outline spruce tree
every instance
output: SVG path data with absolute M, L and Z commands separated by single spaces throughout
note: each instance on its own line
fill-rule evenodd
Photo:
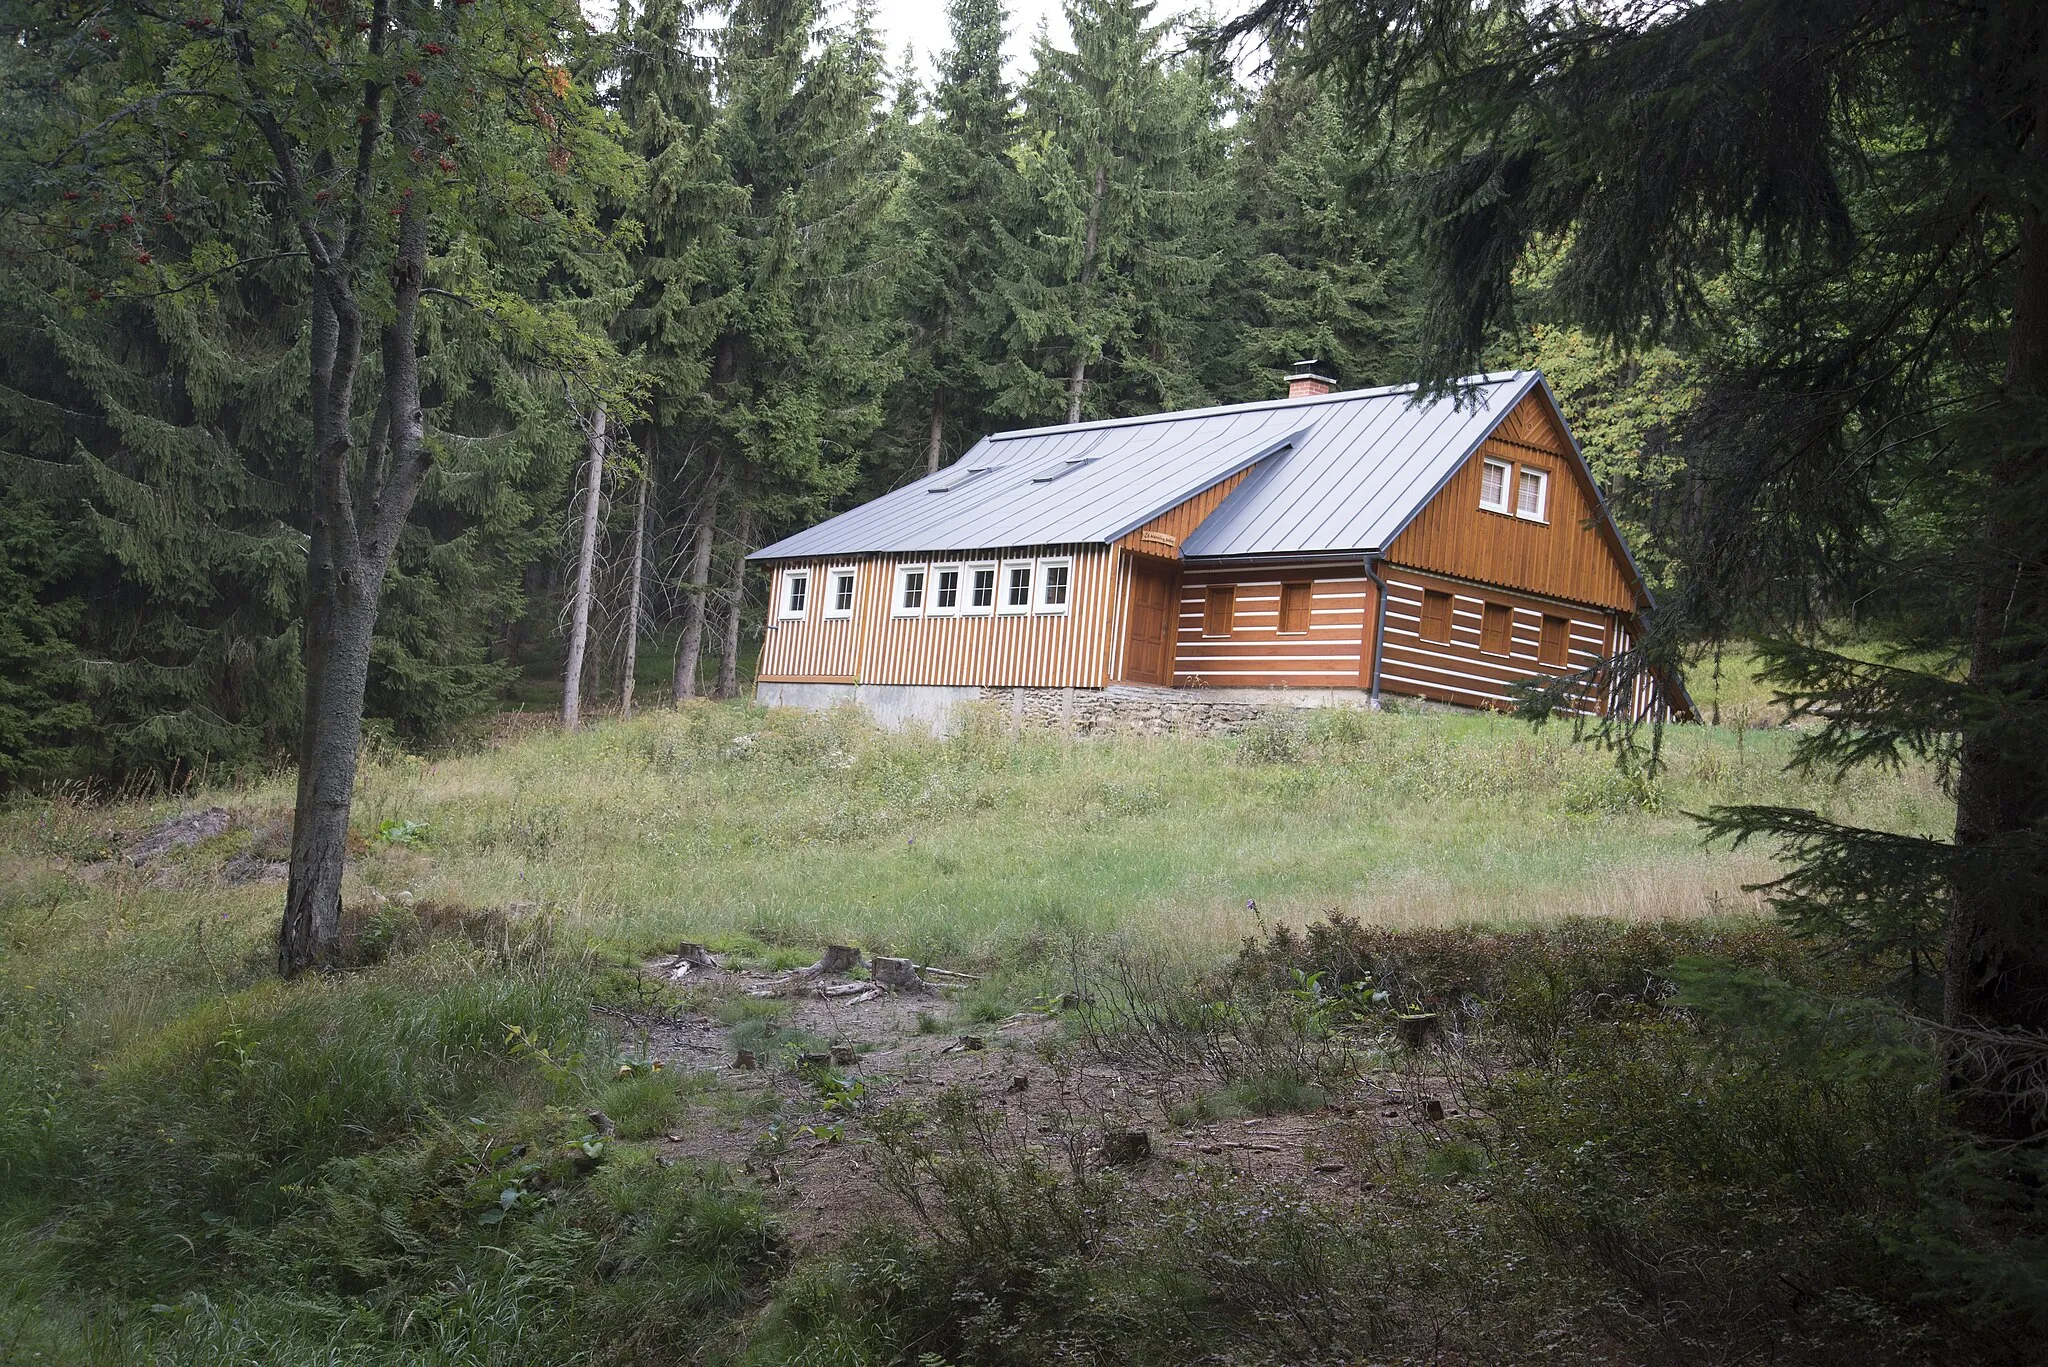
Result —
M 1004 315 L 990 292 L 1002 266 L 999 226 L 1013 169 L 1008 157 L 1017 130 L 1013 93 L 1002 72 L 1007 16 L 1001 0 L 951 0 L 951 43 L 940 60 L 930 117 L 912 127 L 907 143 L 908 173 L 892 217 L 909 246 L 898 280 L 898 307 L 909 338 L 895 404 L 923 469 L 931 472 L 989 430 L 987 372 L 998 353 L 997 335 Z
M 1770 630 L 1766 674 L 1801 719 L 1800 764 L 1836 770 L 1930 756 L 1953 778 L 1954 828 L 1946 842 L 1853 827 L 1809 811 L 1748 807 L 1715 813 L 1714 830 L 1779 841 L 1792 866 L 1775 891 L 1794 923 L 1875 949 L 1940 943 L 1948 1072 L 1962 1116 L 1985 1137 L 2009 1143 L 2048 1135 L 2048 1099 L 2036 1080 L 2048 1016 L 2048 70 L 2048 8 L 2018 0 L 1957 7 L 1912 0 L 1718 0 L 1643 12 L 1437 0 L 1269 0 L 1242 25 L 1300 27 L 1362 111 L 1399 102 L 1428 134 L 1416 198 L 1430 262 L 1429 366 L 1440 377 L 1464 371 L 1528 304 L 1622 347 L 1680 338 L 1706 360 L 1680 447 L 1697 495 L 1660 634 Z M 1886 606 L 1889 632 L 1908 649 L 1875 663 L 1828 649 L 1810 634 L 1850 597 Z M 1547 285 L 1535 302 L 1516 293 L 1529 265 L 1549 263 Z
M 1284 370 L 1302 358 L 1312 358 L 1346 388 L 1405 382 L 1413 365 L 1409 344 L 1415 327 L 1412 242 L 1371 155 L 1375 137 L 1347 122 L 1332 81 L 1304 72 L 1291 54 L 1262 86 L 1234 128 L 1227 212 L 1211 216 L 1224 235 L 1217 248 L 1229 267 L 1218 274 L 1197 355 L 1205 386 L 1221 398 L 1246 400 L 1284 393 Z
M 722 313 L 711 347 L 701 435 L 722 461 L 726 477 L 720 507 L 733 524 L 776 528 L 814 519 L 854 484 L 868 441 L 881 420 L 881 398 L 896 359 L 888 342 L 887 281 L 879 267 L 879 221 L 894 181 L 883 161 L 882 56 L 865 12 L 844 32 L 824 29 L 810 0 L 738 0 L 720 37 L 715 152 L 746 208 L 725 222 L 718 272 L 707 285 Z M 744 537 L 724 549 L 730 557 L 749 551 Z
M 1141 0 L 1068 0 L 1067 15 L 1075 46 L 1070 52 L 1039 38 L 1035 69 L 1023 90 L 1025 136 L 1018 153 L 1022 201 L 1008 218 L 998 288 L 1007 313 L 992 409 L 1007 418 L 1043 421 L 1192 406 L 1207 397 L 1195 377 L 1190 340 L 1217 266 L 1207 234 L 1224 148 L 1216 132 L 1217 90 L 1200 64 L 1168 61 L 1164 49 L 1171 25 L 1151 23 L 1154 6 Z

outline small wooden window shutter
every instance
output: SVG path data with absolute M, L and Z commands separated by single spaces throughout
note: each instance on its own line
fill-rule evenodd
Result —
M 1547 615 L 1543 619 L 1539 648 L 1539 662 L 1547 666 L 1563 667 L 1568 663 L 1569 653 L 1570 623 L 1567 618 Z
M 1312 585 L 1308 583 L 1289 583 L 1282 586 L 1282 591 L 1279 618 L 1279 631 L 1285 633 L 1304 633 L 1309 630 L 1311 621 L 1311 603 Z
M 1452 595 L 1446 592 L 1425 589 L 1423 596 L 1421 623 L 1421 635 L 1424 640 L 1447 645 L 1451 639 L 1452 609 Z
M 1208 589 L 1203 628 L 1204 636 L 1227 636 L 1231 633 L 1234 617 L 1234 604 L 1235 586 L 1228 584 L 1212 584 Z
M 1503 655 L 1510 654 L 1511 628 L 1513 612 L 1511 608 L 1505 605 L 1488 602 L 1484 606 L 1481 637 L 1481 648 L 1484 652 Z

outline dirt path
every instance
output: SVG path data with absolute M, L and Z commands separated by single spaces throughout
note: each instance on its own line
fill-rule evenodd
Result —
M 958 1020 L 949 991 L 889 992 L 864 1000 L 818 996 L 817 988 L 847 982 L 710 967 L 673 983 L 668 962 L 654 962 L 642 972 L 685 990 L 694 1009 L 671 1016 L 623 1016 L 629 1042 L 668 1065 L 711 1074 L 717 1081 L 658 1145 L 666 1157 L 725 1164 L 783 1213 L 800 1250 L 835 1245 L 878 1216 L 898 1213 L 898 1202 L 879 1185 L 872 1124 L 882 1109 L 907 1101 L 928 1110 L 949 1091 L 979 1107 L 1006 1144 L 1103 1164 L 1105 1136 L 1144 1130 L 1150 1156 L 1122 1163 L 1134 1180 L 1162 1191 L 1180 1176 L 1218 1167 L 1249 1178 L 1301 1180 L 1337 1198 L 1369 1194 L 1387 1138 L 1457 1121 L 1455 1100 L 1411 1071 L 1395 1076 L 1362 1076 L 1324 1107 L 1309 1113 L 1173 1122 L 1171 1112 L 1215 1085 L 1214 1078 L 1141 1069 L 1106 1061 L 1077 1046 L 1056 1011 L 1029 1011 L 982 1025 Z M 759 1002 L 779 1002 L 771 1033 L 762 1024 L 722 1023 Z M 752 1044 L 758 1067 L 735 1067 L 736 1052 Z

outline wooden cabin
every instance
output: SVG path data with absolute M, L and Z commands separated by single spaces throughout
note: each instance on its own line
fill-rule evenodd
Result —
M 1652 601 L 1546 384 L 1537 371 L 1479 376 L 1429 398 L 1408 387 L 1339 392 L 1306 365 L 1291 376 L 1289 399 L 995 434 L 943 470 L 753 553 L 771 572 L 769 620 L 755 696 L 764 704 L 818 706 L 857 701 L 891 724 L 916 717 L 939 724 L 961 700 L 1059 690 L 1064 710 L 1109 699 L 1376 705 L 1386 694 L 1475 708 L 1507 708 L 1515 680 L 1580 673 L 1584 710 L 1688 718 L 1693 710 L 1676 682 L 1642 678 L 1624 686 L 1601 663 L 1629 648 Z

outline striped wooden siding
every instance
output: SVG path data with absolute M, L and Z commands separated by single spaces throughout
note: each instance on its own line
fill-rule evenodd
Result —
M 867 561 L 838 561 L 779 564 L 771 578 L 767 621 L 758 677 L 770 681 L 856 683 L 860 660 L 860 627 L 865 599 L 872 590 L 874 577 Z M 851 618 L 827 618 L 824 614 L 827 569 L 853 563 L 857 574 L 855 612 Z M 811 575 L 805 618 L 798 620 L 780 620 L 789 574 L 806 571 Z
M 1380 682 L 1384 693 L 1411 695 L 1458 705 L 1500 709 L 1514 705 L 1507 685 L 1515 681 L 1594 667 L 1611 653 L 1612 614 L 1586 606 L 1497 591 L 1389 565 L 1381 572 L 1389 588 Z M 1448 644 L 1426 641 L 1421 636 L 1422 597 L 1426 588 L 1452 594 L 1451 640 Z M 1512 609 L 1509 655 L 1482 652 L 1480 638 L 1483 609 L 1488 601 Z M 1571 623 L 1566 667 L 1544 666 L 1537 657 L 1544 615 L 1564 617 Z M 1597 704 L 1590 697 L 1584 710 L 1596 710 Z
M 1250 469 L 1233 474 L 1116 541 L 1116 548 L 1178 559 L 1180 545 L 1250 473 Z
M 1640 605 L 1625 555 L 1601 515 L 1596 491 L 1577 474 L 1577 465 L 1566 456 L 1566 436 L 1539 390 L 1520 402 L 1387 549 L 1390 561 L 1463 579 L 1512 587 L 1530 593 L 1631 613 Z M 1547 522 L 1539 523 L 1479 508 L 1482 465 L 1487 456 L 1542 469 L 1549 475 Z
M 1106 681 L 1108 636 L 1101 626 L 1111 615 L 1111 556 L 1104 547 L 1098 546 L 947 555 L 941 559 L 908 555 L 872 556 L 857 561 L 856 609 L 852 620 L 824 619 L 826 563 L 777 565 L 772 581 L 771 613 L 759 677 L 768 682 L 816 681 L 954 686 L 1095 687 Z M 1068 613 L 897 617 L 893 612 L 895 577 L 899 564 L 965 564 L 1066 556 L 1072 557 Z M 787 573 L 810 569 L 814 596 L 803 620 L 778 619 Z
M 1175 686 L 1250 687 L 1359 687 L 1364 680 L 1363 665 L 1373 619 L 1372 586 L 1356 562 L 1315 566 L 1189 569 L 1183 577 L 1179 606 L 1175 675 Z M 1278 624 L 1282 584 L 1305 581 L 1311 583 L 1310 628 L 1306 634 L 1280 634 Z M 1234 617 L 1227 637 L 1204 634 L 1208 587 L 1219 582 L 1235 585 Z

